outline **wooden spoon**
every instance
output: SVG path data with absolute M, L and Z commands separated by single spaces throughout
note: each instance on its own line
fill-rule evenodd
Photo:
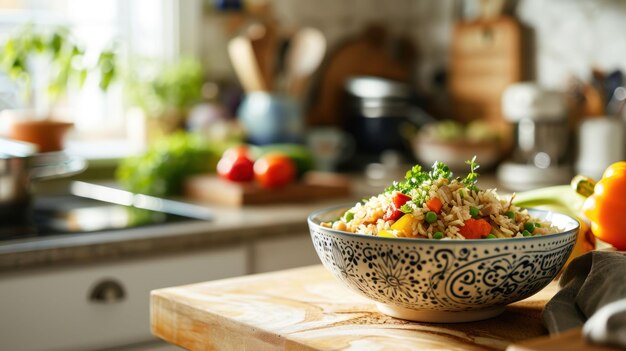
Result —
M 287 87 L 286 89 L 289 94 L 299 98 L 306 92 L 311 76 L 321 63 L 324 57 L 326 50 L 326 41 L 324 35 L 318 30 L 314 28 L 305 28 L 298 31 L 292 39 L 287 57 L 286 67 L 287 69 Z
M 264 81 L 259 65 L 254 52 L 253 47 L 249 38 L 242 36 L 237 36 L 228 42 L 228 52 L 235 72 L 239 79 L 242 86 L 246 92 L 263 91 L 269 91 L 269 87 L 266 81 Z

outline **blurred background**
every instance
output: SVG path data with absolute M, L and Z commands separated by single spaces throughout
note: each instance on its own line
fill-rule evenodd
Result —
M 503 162 L 501 179 L 513 190 L 548 182 L 559 183 L 579 170 L 594 176 L 612 160 L 623 158 L 624 148 L 611 123 L 622 119 L 624 95 L 622 75 L 626 47 L 620 34 L 625 7 L 621 1 L 557 1 L 547 5 L 537 1 L 438 1 L 342 2 L 270 1 L 110 2 L 95 4 L 72 1 L 7 1 L 2 2 L 0 17 L 1 40 L 40 35 L 44 42 L 57 31 L 68 45 L 75 45 L 81 56 L 58 57 L 52 67 L 34 52 L 51 49 L 24 42 L 16 53 L 4 48 L 4 74 L 0 83 L 3 109 L 26 108 L 31 111 L 5 112 L 0 131 L 10 135 L 11 124 L 20 119 L 54 119 L 72 123 L 61 147 L 91 159 L 117 159 L 144 151 L 152 141 L 179 130 L 204 133 L 211 139 L 239 138 L 257 145 L 279 142 L 305 143 L 314 153 L 322 138 L 334 138 L 351 145 L 335 151 L 352 157 L 335 155 L 318 167 L 360 172 L 376 162 L 430 163 L 437 158 L 460 164 L 474 153 L 485 170 Z M 603 145 L 596 143 L 600 132 L 612 130 Z M 525 184 L 520 174 L 538 183 Z M 292 120 L 280 120 L 281 112 Z
M 185 0 L 86 1 L 82 0 L 0 0 L 0 166 L 0 176 L 13 180 L 0 183 L 0 263 L 0 285 L 12 288 L 0 301 L 0 307 L 31 305 L 30 312 L 49 306 L 39 290 L 44 281 L 64 296 L 61 286 L 74 286 L 79 300 L 120 302 L 130 313 L 123 318 L 112 314 L 72 343 L 60 331 L 25 344 L 10 339 L 11 349 L 46 349 L 44 339 L 61 349 L 94 349 L 123 346 L 150 340 L 147 322 L 148 291 L 159 287 L 317 263 L 305 225 L 309 201 L 376 194 L 417 162 L 427 168 L 436 160 L 446 162 L 459 176 L 470 170 L 465 162 L 476 156 L 483 185 L 510 192 L 568 183 L 576 173 L 598 178 L 609 164 L 625 158 L 626 46 L 626 2 L 619 0 L 341 0 Z M 226 149 L 245 143 L 254 157 L 276 151 L 290 156 L 298 172 L 289 191 L 254 188 L 215 177 L 217 163 Z M 132 213 L 77 200 L 78 195 L 126 206 L 133 193 L 178 200 L 172 203 L 134 205 Z M 104 317 L 91 317 L 92 306 L 69 313 L 77 324 Z M 7 317 L 1 317 L 0 340 L 21 335 L 9 327 Z M 33 313 L 19 317 L 14 309 L 16 326 L 33 325 Z M 123 280 L 141 281 L 135 301 L 132 284 Z M 22 171 L 30 174 L 27 181 L 13 182 Z M 119 318 L 130 320 L 127 325 L 112 327 Z M 169 217 L 155 216 L 154 212 L 168 212 Z M 286 232 L 303 234 L 285 239 Z M 214 267 L 208 272 L 203 269 L 209 261 Z M 124 268 L 129 259 L 138 266 Z M 227 233 L 232 241 L 218 241 Z M 207 223 L 187 222 L 190 217 Z

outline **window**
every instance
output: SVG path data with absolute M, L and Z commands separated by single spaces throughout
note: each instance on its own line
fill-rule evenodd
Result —
M 29 22 L 36 25 L 53 26 L 61 25 L 69 28 L 74 36 L 84 45 L 88 55 L 94 55 L 115 42 L 121 58 L 126 63 L 133 57 L 167 60 L 176 59 L 180 53 L 180 48 L 194 46 L 187 41 L 179 38 L 195 37 L 187 33 L 193 33 L 194 18 L 179 19 L 181 15 L 188 16 L 193 13 L 193 7 L 201 5 L 199 1 L 155 0 L 115 0 L 97 1 L 75 0 L 0 0 L 0 43 L 12 31 Z M 76 137 L 83 139 L 122 137 L 125 135 L 125 111 L 122 84 L 115 84 L 104 94 L 98 87 L 98 81 L 88 79 L 82 89 L 69 92 L 67 100 L 67 116 L 75 123 Z

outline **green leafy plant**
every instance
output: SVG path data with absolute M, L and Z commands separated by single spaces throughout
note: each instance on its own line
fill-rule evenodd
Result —
M 204 172 L 214 171 L 219 157 L 228 145 L 219 145 L 211 143 L 201 136 L 184 132 L 177 132 L 152 144 L 148 150 L 142 155 L 123 159 L 116 172 L 116 179 L 126 189 L 133 192 L 157 196 L 174 195 L 180 193 L 184 178 L 192 174 Z
M 201 64 L 195 59 L 185 58 L 172 65 L 159 63 L 139 61 L 135 63 L 136 68 L 131 70 L 127 84 L 127 93 L 130 103 L 141 108 L 147 116 L 159 118 L 167 116 L 172 113 L 184 115 L 191 106 L 199 101 L 202 96 L 203 70 Z
M 32 24 L 26 24 L 7 39 L 1 49 L 0 68 L 7 73 L 10 78 L 17 82 L 20 86 L 26 101 L 31 105 L 34 92 L 32 74 L 34 73 L 32 67 L 33 61 L 38 57 L 45 58 L 50 79 L 47 83 L 47 93 L 53 103 L 64 96 L 72 85 L 82 87 L 89 74 L 96 74 L 100 76 L 100 86 L 103 90 L 107 89 L 117 75 L 116 55 L 113 49 L 102 51 L 99 55 L 98 59 L 92 66 L 88 62 L 85 50 L 71 34 L 68 28 L 64 27 L 49 28 L 37 27 Z

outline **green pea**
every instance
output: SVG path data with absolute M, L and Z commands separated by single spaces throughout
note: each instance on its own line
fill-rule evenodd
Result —
M 516 219 L 515 218 L 515 213 L 513 211 L 509 211 L 505 213 L 505 216 L 509 217 L 512 220 Z
M 541 224 L 537 222 L 535 222 L 534 225 L 535 228 L 540 228 L 541 226 Z
M 489 234 L 484 238 L 487 239 L 496 239 L 497 237 L 493 234 Z
M 526 222 L 524 225 L 524 229 L 532 233 L 532 232 L 535 228 L 535 223 L 531 222 Z
M 480 210 L 476 207 L 471 206 L 469 210 L 470 216 L 473 218 L 477 218 L 479 214 Z
M 524 230 L 522 233 L 523 236 L 526 237 L 532 236 L 532 235 L 528 230 Z
M 346 222 L 348 222 L 352 221 L 354 217 L 354 213 L 350 212 L 348 212 L 345 214 L 345 218 Z
M 435 212 L 431 211 L 430 211 L 426 213 L 425 218 L 426 222 L 431 223 L 435 222 L 437 219 L 437 215 Z
M 433 234 L 433 238 L 439 240 L 443 238 L 444 236 L 442 232 L 438 231 Z

